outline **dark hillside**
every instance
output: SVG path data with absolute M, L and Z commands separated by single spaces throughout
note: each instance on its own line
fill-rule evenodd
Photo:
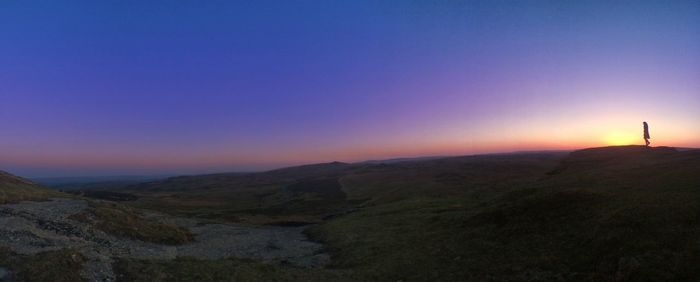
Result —
M 308 223 L 320 223 L 307 231 L 314 238 L 327 244 L 333 255 L 331 270 L 349 280 L 418 281 L 697 281 L 700 258 L 700 172 L 700 151 L 631 146 L 586 149 L 569 153 L 552 152 L 473 156 L 373 164 L 329 164 L 279 170 L 274 172 L 242 175 L 195 176 L 182 179 L 170 179 L 173 189 L 161 182 L 156 185 L 164 189 L 136 192 L 138 200 L 124 203 L 174 213 L 237 222 L 292 225 Z M 183 189 L 192 184 L 197 189 Z
M 261 187 L 271 185 L 286 184 L 305 179 L 320 177 L 338 177 L 354 167 L 350 164 L 337 162 L 308 165 L 278 169 L 264 172 L 252 173 L 227 173 L 204 175 L 171 177 L 163 180 L 148 182 L 130 186 L 125 188 L 124 190 L 136 191 L 140 192 L 147 191 L 174 191 L 185 190 L 228 189 L 236 189 L 248 187 Z
M 544 173 L 490 198 L 476 198 L 476 194 L 436 199 L 417 197 L 369 207 L 314 228 L 311 233 L 334 246 L 336 253 L 336 267 L 343 269 L 359 269 L 386 279 L 410 280 L 583 281 L 696 281 L 700 274 L 696 267 L 700 261 L 700 220 L 700 151 L 678 151 L 668 148 L 611 147 L 582 150 L 572 153 L 549 173 Z M 477 182 L 482 175 L 465 178 Z M 490 178 L 494 184 L 501 180 Z
M 11 203 L 28 200 L 44 200 L 50 197 L 61 195 L 61 193 L 50 190 L 28 180 L 2 171 L 0 171 L 0 204 Z
M 556 166 L 567 153 L 533 153 L 465 156 L 423 161 L 405 162 L 388 165 L 383 164 L 365 167 L 340 179 L 344 189 L 351 199 L 364 199 L 373 204 L 384 203 L 419 197 L 440 198 L 469 195 L 482 199 L 501 193 L 530 182 L 534 181 Z
M 155 209 L 187 216 L 191 216 L 230 221 L 263 224 L 299 224 L 320 222 L 323 218 L 350 208 L 351 202 L 346 201 L 346 196 L 339 182 L 339 178 L 357 168 L 359 166 L 337 162 L 332 162 L 279 169 L 260 173 L 234 173 L 176 177 L 130 186 L 117 192 L 131 194 L 136 201 L 132 204 L 139 207 Z

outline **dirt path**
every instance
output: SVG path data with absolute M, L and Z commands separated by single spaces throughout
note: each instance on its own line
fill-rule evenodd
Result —
M 0 247 L 7 247 L 19 254 L 33 254 L 46 251 L 68 248 L 79 250 L 88 260 L 81 275 L 90 281 L 115 281 L 115 275 L 111 267 L 114 258 L 161 259 L 173 259 L 177 257 L 192 257 L 202 259 L 212 259 L 232 257 L 258 259 L 271 262 L 284 262 L 303 267 L 320 267 L 329 262 L 329 256 L 321 252 L 323 245 L 308 241 L 303 233 L 304 227 L 258 227 L 228 224 L 203 224 L 195 219 L 177 218 L 155 213 L 149 216 L 155 220 L 168 221 L 188 228 L 195 236 L 195 242 L 179 246 L 163 245 L 114 237 L 83 223 L 67 218 L 86 209 L 88 205 L 86 201 L 81 200 L 56 198 L 46 202 L 25 202 L 18 204 L 0 205 Z

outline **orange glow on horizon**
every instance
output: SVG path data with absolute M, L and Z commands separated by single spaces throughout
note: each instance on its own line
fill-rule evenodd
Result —
M 638 143 L 640 139 L 638 136 L 623 132 L 615 132 L 605 135 L 602 141 L 606 144 L 611 146 L 630 145 L 634 145 Z
M 165 149 L 141 148 L 138 152 L 119 147 L 94 147 L 87 151 L 82 147 L 67 147 L 37 150 L 29 154 L 16 152 L 3 156 L 1 162 L 30 166 L 55 166 L 77 168 L 102 168 L 107 169 L 117 167 L 137 169 L 187 169 L 238 170 L 233 167 L 246 167 L 254 170 L 332 161 L 355 162 L 369 160 L 429 156 L 454 156 L 523 151 L 556 150 L 575 150 L 594 147 L 643 144 L 641 120 L 624 116 L 592 119 L 577 123 L 562 119 L 532 119 L 522 121 L 487 124 L 477 128 L 459 124 L 419 135 L 378 135 L 356 140 L 351 144 L 342 144 L 320 139 L 318 146 L 292 145 L 275 148 L 261 148 L 242 150 L 234 146 L 227 148 L 187 148 Z M 694 125 L 671 120 L 661 121 L 654 119 L 650 120 L 652 146 L 700 147 L 700 131 L 688 131 Z

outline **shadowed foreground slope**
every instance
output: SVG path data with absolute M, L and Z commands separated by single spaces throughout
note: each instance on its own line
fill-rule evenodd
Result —
M 327 245 L 334 258 L 327 269 L 298 269 L 298 276 L 286 276 L 288 280 L 312 278 L 363 281 L 426 281 L 697 281 L 700 277 L 696 267 L 700 262 L 700 151 L 626 146 L 588 149 L 569 153 L 540 153 L 473 156 L 390 163 L 328 164 L 264 173 L 183 177 L 191 186 L 176 178 L 143 186 L 151 189 L 139 191 L 139 200 L 129 204 L 166 211 L 186 207 L 185 213 L 220 220 L 235 221 L 257 218 L 259 223 L 267 223 L 284 218 L 310 219 L 319 223 L 306 232 Z M 142 261 L 121 261 L 119 268 L 125 277 L 146 281 L 175 276 L 205 277 L 214 270 L 223 277 L 235 277 L 235 270 L 225 271 L 228 261 L 191 261 L 188 268 L 177 267 L 184 262 Z M 277 266 L 272 265 L 260 274 L 261 279 L 285 280 L 277 274 Z
M 697 266 L 700 262 L 700 221 L 700 151 L 677 152 L 670 148 L 612 147 L 585 150 L 574 152 L 548 173 L 540 175 L 538 179 L 506 190 L 495 198 L 479 200 L 474 193 L 460 198 L 440 199 L 416 198 L 367 207 L 356 213 L 326 223 L 313 229 L 312 233 L 334 247 L 336 267 L 357 269 L 370 276 L 382 280 L 397 279 L 424 280 L 599 281 L 697 281 L 700 277 Z

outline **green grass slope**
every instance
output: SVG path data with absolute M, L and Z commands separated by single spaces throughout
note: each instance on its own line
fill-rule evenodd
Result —
M 106 201 L 89 201 L 89 208 L 77 214 L 71 216 L 70 218 L 90 224 L 95 228 L 103 231 L 114 236 L 131 239 L 162 244 L 175 245 L 185 244 L 194 240 L 194 236 L 186 228 L 171 224 L 161 222 L 144 217 L 140 211 L 128 206 L 117 203 Z
M 134 194 L 138 199 L 129 204 L 137 207 L 153 209 L 185 216 L 258 224 L 318 223 L 327 215 L 350 207 L 339 181 L 339 177 L 353 170 L 354 166 L 349 164 L 334 162 L 335 163 L 318 164 L 287 168 L 259 173 L 235 173 L 177 177 L 133 186 L 118 191 Z
M 700 277 L 697 266 L 700 261 L 700 165 L 700 151 L 679 152 L 669 148 L 648 148 L 631 146 L 590 149 L 574 152 L 546 173 L 536 174 L 530 179 L 496 191 L 492 197 L 480 198 L 474 192 L 442 198 L 420 196 L 366 207 L 357 212 L 325 223 L 313 229 L 310 233 L 331 245 L 335 253 L 334 268 L 351 269 L 377 280 L 502 281 L 697 281 Z M 493 187 L 499 187 L 497 178 L 491 178 Z
M 24 255 L 16 254 L 7 249 L 0 247 L 0 265 L 12 269 L 11 273 L 0 280 L 0 281 L 33 282 L 80 282 L 86 280 L 80 274 L 85 260 L 84 256 L 75 250 L 71 249 L 64 249 L 44 252 L 28 255 Z
M 134 194 L 139 200 L 129 203 L 135 207 L 154 209 L 179 215 L 258 224 L 319 223 L 325 218 L 352 210 L 359 206 L 420 197 L 447 197 L 469 193 L 476 193 L 478 197 L 485 198 L 524 181 L 531 181 L 553 167 L 565 155 L 561 153 L 545 153 L 540 154 L 490 155 L 448 158 L 433 160 L 400 162 L 389 164 L 362 163 L 358 164 L 330 163 L 287 168 L 260 173 L 236 174 L 221 174 L 197 176 L 177 177 L 130 187 L 126 192 Z
M 270 218 L 314 215 L 319 223 L 307 231 L 310 236 L 325 243 L 333 256 L 333 263 L 326 269 L 299 269 L 296 277 L 331 277 L 335 280 L 370 281 L 697 281 L 700 277 L 697 267 L 700 259 L 700 151 L 658 147 L 624 146 L 588 149 L 569 153 L 535 153 L 473 156 L 390 163 L 343 164 L 329 170 L 322 166 L 304 168 L 302 177 L 294 177 L 294 173 L 227 175 L 236 179 L 219 182 L 207 175 L 209 189 L 202 187 L 195 176 L 187 180 L 199 188 L 191 189 L 173 179 L 178 188 L 171 190 L 161 183 L 158 190 L 141 192 L 135 205 L 157 207 L 165 211 L 185 206 L 187 213 L 238 222 L 243 216 L 263 218 L 256 223 L 269 223 Z M 197 275 L 220 270 L 228 261 L 196 261 L 196 267 L 176 275 Z M 142 262 L 154 268 L 140 273 L 146 277 L 168 275 L 181 262 Z M 287 276 L 277 276 L 286 272 L 271 265 L 266 273 L 259 273 L 262 280 L 295 280 Z M 126 272 L 135 271 L 124 263 L 121 269 Z
M 10 203 L 14 203 L 27 200 L 45 200 L 49 198 L 61 195 L 61 193 L 50 190 L 28 180 L 2 171 L 0 171 L 0 204 Z

